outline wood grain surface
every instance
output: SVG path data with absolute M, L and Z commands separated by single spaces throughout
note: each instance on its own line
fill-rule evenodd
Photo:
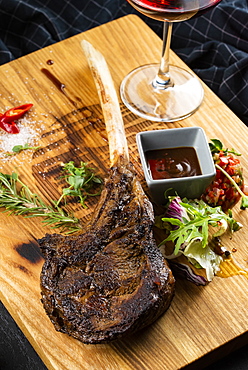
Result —
M 213 358 L 212 354 L 217 351 L 219 356 L 226 354 L 226 350 L 247 343 L 248 318 L 247 313 L 247 295 L 248 281 L 247 276 L 239 275 L 227 278 L 216 277 L 207 287 L 198 287 L 186 281 L 178 279 L 176 285 L 176 295 L 169 310 L 153 325 L 126 339 L 109 344 L 87 345 L 55 331 L 43 308 L 40 298 L 39 277 L 43 260 L 36 240 L 52 230 L 42 225 L 40 219 L 28 218 L 0 213 L 1 260 L 0 269 L 1 299 L 47 367 L 52 370 L 93 369 L 164 369 L 173 370 L 185 367 L 198 369 L 210 363 Z M 106 176 L 109 165 L 109 154 L 102 114 L 95 86 L 80 44 L 83 39 L 88 40 L 104 55 L 112 75 L 117 91 L 124 76 L 131 70 L 139 65 L 159 61 L 162 42 L 138 17 L 131 15 L 93 29 L 14 61 L 0 67 L 0 111 L 28 102 L 35 104 L 27 116 L 26 124 L 32 131 L 33 142 L 41 146 L 40 150 L 23 152 L 7 159 L 1 154 L 0 171 L 6 173 L 18 170 L 21 179 L 48 202 L 59 197 L 63 184 L 61 177 L 61 163 L 71 160 L 87 162 L 97 169 L 101 176 Z M 248 157 L 247 153 L 248 131 L 246 126 L 204 85 L 205 96 L 201 107 L 195 114 L 184 120 L 169 124 L 146 121 L 132 114 L 121 104 L 130 156 L 142 185 L 146 188 L 136 145 L 135 136 L 138 131 L 191 126 L 201 126 L 209 139 L 218 138 L 229 148 L 233 147 L 243 154 L 241 158 L 246 180 L 248 175 Z M 225 240 L 229 249 L 236 248 L 235 259 L 243 268 L 247 268 L 248 257 L 247 252 L 248 235 L 247 222 L 247 211 L 241 211 L 237 205 L 234 210 L 234 217 L 244 225 L 243 229 L 234 235 L 232 240 Z M 88 202 L 88 210 L 69 202 L 69 208 L 85 223 L 89 218 L 98 198 L 91 198 Z M 171 63 L 186 67 L 175 54 L 171 51 Z M 0 149 L 4 146 L 0 141 Z M 2 132 L 0 140 L 4 139 Z

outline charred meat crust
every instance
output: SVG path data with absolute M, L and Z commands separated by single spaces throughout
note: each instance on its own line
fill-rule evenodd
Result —
M 73 236 L 64 236 L 57 234 L 48 234 L 39 241 L 45 260 L 41 275 L 42 302 L 47 313 L 57 330 L 68 334 L 85 343 L 98 343 L 111 341 L 140 329 L 154 322 L 169 306 L 174 293 L 174 278 L 165 260 L 156 246 L 152 231 L 153 223 L 153 212 L 152 207 L 135 176 L 131 164 L 125 165 L 119 164 L 110 169 L 110 175 L 107 180 L 98 205 L 86 232 Z

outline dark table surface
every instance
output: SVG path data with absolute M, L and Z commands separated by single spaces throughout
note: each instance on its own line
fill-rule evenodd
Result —
M 0 301 L 0 369 L 3 370 L 48 370 L 47 369 L 24 335 L 18 327 L 2 303 Z M 206 370 L 248 370 L 248 344 L 232 353 L 227 353 L 227 356 L 204 369 Z

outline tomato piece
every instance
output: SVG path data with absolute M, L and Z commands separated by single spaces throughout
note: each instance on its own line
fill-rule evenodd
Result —
M 222 210 L 225 211 L 232 207 L 240 200 L 241 196 L 233 185 L 230 181 L 220 169 L 217 169 L 215 178 L 202 196 L 202 199 L 206 201 L 209 205 L 214 206 L 221 206 Z M 234 158 L 232 154 L 221 151 L 219 153 L 215 153 L 213 158 L 215 163 L 216 163 L 225 170 L 241 189 L 244 187 L 244 183 L 243 172 L 241 164 L 239 158 Z
M 222 167 L 223 167 L 229 163 L 229 159 L 226 157 L 220 157 L 220 164 L 218 164 Z

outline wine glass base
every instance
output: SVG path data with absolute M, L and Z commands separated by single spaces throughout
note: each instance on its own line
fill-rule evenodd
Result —
M 123 80 L 120 88 L 120 92 L 123 103 L 135 114 L 149 120 L 164 122 L 171 122 L 183 119 L 194 113 L 200 105 L 203 99 L 204 93 L 203 88 L 199 79 L 189 72 L 181 68 L 171 65 L 169 69 L 171 81 L 173 81 L 173 86 L 162 88 L 157 88 L 153 86 L 153 81 L 159 68 L 159 64 L 152 64 L 139 67 L 129 73 Z

